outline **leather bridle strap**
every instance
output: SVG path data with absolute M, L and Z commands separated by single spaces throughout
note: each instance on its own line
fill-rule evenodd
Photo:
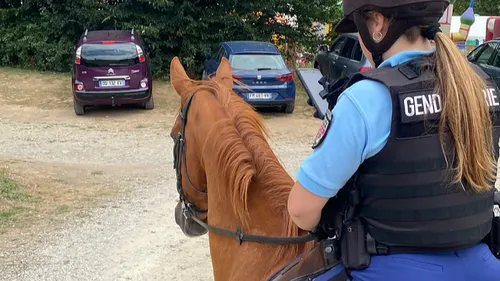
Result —
M 242 232 L 239 226 L 236 231 L 232 231 L 212 226 L 202 221 L 195 216 L 190 216 L 190 220 L 191 219 L 207 230 L 214 233 L 224 236 L 233 237 L 237 239 L 240 245 L 241 245 L 243 241 L 252 242 L 256 242 L 266 244 L 274 244 L 283 245 L 300 244 L 304 243 L 317 239 L 313 234 L 309 233 L 306 235 L 294 237 L 285 237 L 263 236 L 250 234 L 246 234 Z
M 177 190 L 179 194 L 180 200 L 182 204 L 184 209 L 202 214 L 206 214 L 209 210 L 204 210 L 199 208 L 188 200 L 183 190 L 182 183 L 182 176 L 181 169 L 183 168 L 190 188 L 200 194 L 206 196 L 208 192 L 200 190 L 194 186 L 189 176 L 187 169 L 187 165 L 185 149 L 185 129 L 187 121 L 187 113 L 193 97 L 195 93 L 191 93 L 186 100 L 183 108 L 179 112 L 179 116 L 181 119 L 181 126 L 180 131 L 174 145 L 174 169 L 176 170 L 177 186 Z
M 182 157 L 183 167 L 189 184 L 192 189 L 201 194 L 206 195 L 208 192 L 197 189 L 194 185 L 190 179 L 189 175 L 187 171 L 186 157 L 185 148 L 185 129 L 187 122 L 187 116 L 188 110 L 191 104 L 192 99 L 194 96 L 194 92 L 190 95 L 189 95 L 182 110 L 178 113 L 181 118 L 181 124 L 180 133 L 177 141 L 179 146 L 178 149 L 178 153 L 177 157 Z M 181 176 L 179 164 L 180 159 L 178 159 L 176 165 L 177 172 L 179 179 Z

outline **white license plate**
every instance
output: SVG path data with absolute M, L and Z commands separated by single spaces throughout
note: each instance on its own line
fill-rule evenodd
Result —
M 270 93 L 248 93 L 248 98 L 251 99 L 270 99 L 272 98 L 272 94 Z
M 103 81 L 99 81 L 99 86 L 102 87 L 118 87 L 125 86 L 125 80 L 101 80 Z

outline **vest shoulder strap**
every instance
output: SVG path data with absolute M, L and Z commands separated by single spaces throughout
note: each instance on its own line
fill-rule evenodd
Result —
M 415 59 L 394 67 L 384 67 L 354 74 L 348 79 L 349 81 L 342 83 L 344 87 L 344 90 L 354 84 L 364 79 L 370 79 L 382 83 L 388 87 L 393 87 L 404 86 L 424 81 L 433 81 L 436 77 L 432 70 L 432 63 L 429 59 L 429 55 L 424 57 Z M 488 87 L 491 88 L 498 89 L 491 77 L 487 74 L 478 66 L 469 62 L 469 64 L 482 79 L 486 81 Z

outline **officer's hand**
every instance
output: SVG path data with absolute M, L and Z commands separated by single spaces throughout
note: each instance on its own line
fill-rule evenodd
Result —
M 309 232 L 314 237 L 317 242 L 318 240 L 318 242 L 328 238 L 328 236 L 326 232 L 325 233 L 324 229 L 319 225 L 314 228 L 314 229 Z

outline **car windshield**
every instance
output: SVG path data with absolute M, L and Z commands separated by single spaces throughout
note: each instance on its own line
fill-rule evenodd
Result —
M 113 44 L 83 44 L 81 52 L 81 64 L 90 67 L 113 66 L 130 66 L 139 63 L 138 54 L 137 55 L 136 45 L 133 43 L 117 43 Z
M 230 62 L 232 69 L 241 70 L 254 70 L 258 71 L 263 70 L 270 70 L 285 69 L 286 65 L 281 55 L 259 54 L 236 54 L 230 56 Z

